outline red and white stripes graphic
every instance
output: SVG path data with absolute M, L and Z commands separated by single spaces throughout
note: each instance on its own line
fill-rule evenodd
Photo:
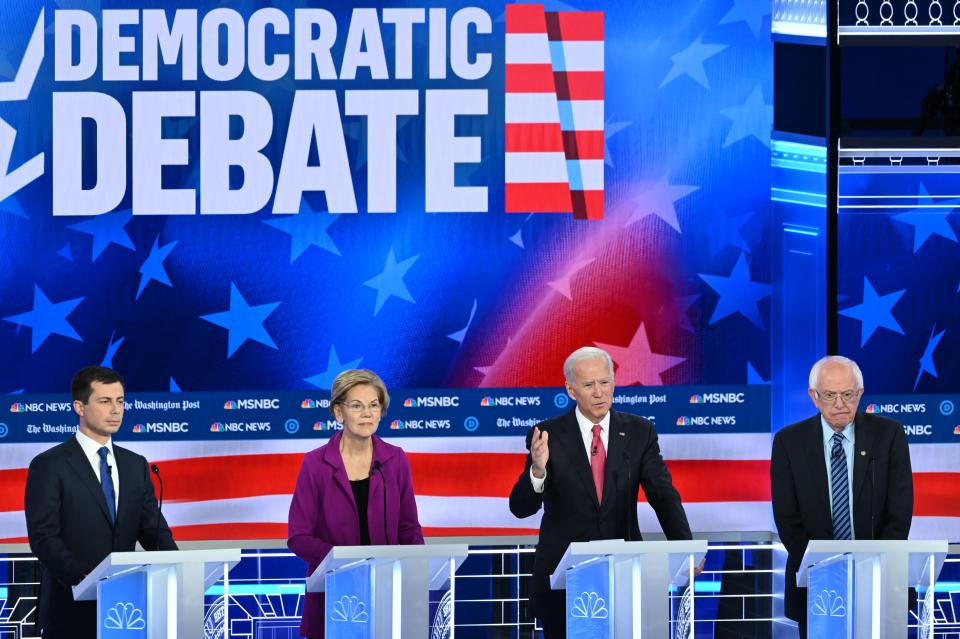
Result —
M 545 12 L 542 4 L 510 4 L 506 8 L 505 130 L 505 208 L 507 212 L 572 212 L 577 219 L 602 219 L 604 210 L 604 28 L 602 12 Z
M 129 446 L 160 466 L 165 482 L 164 512 L 178 540 L 222 539 L 286 539 L 290 498 L 304 453 L 323 442 L 312 440 L 271 440 L 267 441 L 131 442 Z M 518 520 L 509 512 L 508 495 L 523 467 L 526 453 L 521 435 L 500 437 L 396 438 L 389 441 L 403 447 L 410 460 L 420 520 L 427 536 L 537 534 L 539 516 Z M 694 531 L 702 533 L 729 531 L 773 531 L 770 503 L 769 464 L 770 434 L 725 435 L 661 435 L 661 448 Z M 960 540 L 960 505 L 955 497 L 960 478 L 952 446 L 916 444 L 910 446 L 914 472 L 915 504 L 911 537 Z M 23 507 L 24 484 L 30 460 L 50 444 L 10 444 L 0 447 L 0 543 L 27 541 Z M 659 531 L 659 523 L 642 496 L 638 506 L 642 531 Z

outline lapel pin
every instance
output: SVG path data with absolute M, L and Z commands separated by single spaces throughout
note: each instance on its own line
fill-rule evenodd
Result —
M 865 456 L 866 455 L 866 451 L 865 450 L 861 450 L 860 452 L 861 456 Z
M 625 432 L 619 432 L 620 437 L 621 436 L 625 436 Z

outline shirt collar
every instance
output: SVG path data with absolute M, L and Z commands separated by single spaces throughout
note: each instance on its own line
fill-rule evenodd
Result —
M 831 426 L 826 421 L 821 414 L 820 420 L 822 429 L 824 444 L 829 445 L 835 432 Z M 849 422 L 840 433 L 844 438 L 844 439 L 852 443 L 854 439 L 854 422 Z
M 609 432 L 610 416 L 610 410 L 599 422 L 593 422 L 580 411 L 579 406 L 575 410 L 576 418 L 581 431 L 584 432 L 591 432 L 594 424 L 599 423 L 601 426 L 603 432 Z
M 100 444 L 82 432 L 78 429 L 76 433 L 76 438 L 86 456 L 90 458 L 99 458 L 98 450 L 104 446 L 108 447 L 108 457 L 113 457 L 112 438 L 108 439 L 107 444 Z

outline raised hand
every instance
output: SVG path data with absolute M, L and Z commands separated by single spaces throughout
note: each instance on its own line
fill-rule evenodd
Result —
M 540 478 L 544 477 L 546 473 L 546 465 L 549 459 L 548 436 L 548 432 L 543 432 L 535 426 L 532 439 L 530 451 L 532 462 L 532 471 L 534 476 Z

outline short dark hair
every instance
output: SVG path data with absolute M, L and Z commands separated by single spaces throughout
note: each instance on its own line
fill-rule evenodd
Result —
M 122 378 L 115 370 L 100 366 L 89 366 L 82 369 L 75 374 L 71 383 L 71 391 L 73 401 L 79 401 L 84 404 L 87 404 L 93 391 L 92 386 L 93 381 L 105 384 L 119 383 L 126 388 Z

